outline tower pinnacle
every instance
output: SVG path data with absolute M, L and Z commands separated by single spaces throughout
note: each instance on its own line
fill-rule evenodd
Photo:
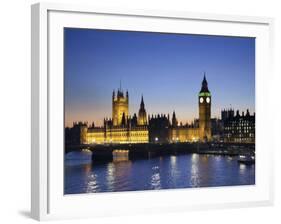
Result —
M 138 125 L 147 125 L 147 116 L 144 103 L 143 96 L 142 94 L 141 100 L 140 107 L 138 115 Z
M 210 92 L 208 89 L 208 83 L 206 79 L 206 75 L 204 71 L 204 75 L 201 88 L 200 93 L 205 92 Z
M 144 103 L 143 96 L 142 94 L 140 107 L 142 109 L 144 109 Z
M 172 118 L 172 125 L 173 127 L 177 127 L 178 125 L 178 120 L 177 122 L 175 111 L 173 111 Z

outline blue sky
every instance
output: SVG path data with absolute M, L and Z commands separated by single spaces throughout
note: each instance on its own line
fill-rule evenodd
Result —
M 117 90 L 121 79 L 123 89 L 129 91 L 129 114 L 138 113 L 142 93 L 143 94 L 145 106 L 148 114 L 165 113 L 172 113 L 174 109 L 179 121 L 185 123 L 198 117 L 198 93 L 201 87 L 204 71 L 206 76 L 212 96 L 212 117 L 219 117 L 221 109 L 232 107 L 233 109 L 245 110 L 249 108 L 251 113 L 255 111 L 255 38 L 197 35 L 139 32 L 116 31 L 87 29 L 65 28 L 64 36 L 65 44 L 65 59 L 65 118 L 67 126 L 71 126 L 73 121 L 93 121 L 100 126 L 104 117 L 111 117 L 112 105 L 111 99 L 113 89 Z

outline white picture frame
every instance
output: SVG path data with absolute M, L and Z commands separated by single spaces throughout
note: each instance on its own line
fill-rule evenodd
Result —
M 32 195 L 31 202 L 31 213 L 33 218 L 38 220 L 125 215 L 129 213 L 146 213 L 176 211 L 183 211 L 194 209 L 271 205 L 273 201 L 273 147 L 270 134 L 267 130 L 271 130 L 272 119 L 267 106 L 271 96 L 270 81 L 272 73 L 273 25 L 274 21 L 270 18 L 179 12 L 139 10 L 105 9 L 87 6 L 41 3 L 32 5 L 32 133 L 32 162 L 31 175 L 32 179 L 31 188 Z M 63 27 L 75 27 L 146 31 L 239 36 L 251 36 L 256 38 L 256 155 L 256 184 L 252 186 L 224 187 L 132 192 L 94 194 L 72 195 L 63 195 L 63 135 L 63 41 L 62 34 Z

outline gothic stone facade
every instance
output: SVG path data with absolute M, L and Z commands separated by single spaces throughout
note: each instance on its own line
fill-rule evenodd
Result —
M 205 75 L 203 79 L 201 89 L 198 96 L 199 114 L 199 121 L 191 124 L 178 124 L 175 112 L 173 112 L 173 116 L 171 122 L 169 115 L 157 115 L 147 116 L 143 97 L 141 97 L 140 109 L 137 117 L 136 113 L 131 116 L 129 114 L 129 95 L 127 90 L 125 95 L 120 87 L 117 92 L 113 91 L 112 100 L 112 118 L 105 118 L 102 126 L 97 128 L 94 124 L 90 126 L 84 124 L 80 129 L 80 143 L 85 144 L 111 144 L 134 143 L 149 143 L 147 142 L 156 143 L 186 142 L 199 141 L 211 141 L 211 94 L 208 88 L 208 84 Z

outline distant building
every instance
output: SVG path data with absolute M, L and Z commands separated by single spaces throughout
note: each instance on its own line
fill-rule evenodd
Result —
M 198 122 L 196 126 L 194 123 L 190 124 L 186 124 L 178 123 L 175 112 L 173 112 L 172 125 L 170 129 L 169 138 L 170 142 L 193 142 L 201 140 L 202 141 L 204 140 L 203 135 L 200 135 L 199 123 Z
M 223 110 L 221 113 L 222 120 L 223 126 L 223 138 L 224 142 L 249 143 L 255 143 L 255 112 L 252 116 L 249 111 L 249 110 L 246 111 L 246 115 L 243 111 L 241 115 L 238 109 L 235 116 L 233 111 L 235 110 L 231 109 L 229 110 Z
M 222 120 L 218 118 L 212 118 L 211 121 L 211 126 L 212 140 L 215 141 L 223 141 L 223 135 L 224 131 L 223 124 Z
M 65 144 L 68 145 L 76 145 L 85 144 L 87 141 L 87 136 L 88 124 L 85 122 L 74 122 L 72 128 L 65 128 Z
M 169 134 L 171 124 L 170 123 L 169 114 L 168 116 L 161 114 L 162 115 L 157 114 L 159 115 L 153 115 L 150 117 L 149 118 L 149 142 L 154 143 L 166 143 L 170 141 Z
M 82 144 L 110 144 L 133 143 L 157 143 L 180 142 L 205 141 L 209 141 L 212 139 L 211 130 L 211 94 L 208 88 L 208 84 L 205 75 L 204 76 L 198 97 L 199 117 L 193 124 L 186 124 L 178 123 L 175 112 L 173 112 L 172 120 L 170 123 L 170 116 L 166 114 L 147 116 L 143 96 L 141 98 L 140 108 L 138 112 L 138 117 L 135 113 L 132 117 L 129 114 L 129 94 L 126 90 L 126 96 L 120 87 L 117 92 L 113 91 L 112 98 L 112 118 L 105 118 L 102 127 L 96 127 L 94 123 L 90 126 L 81 122 L 75 123 L 72 129 L 66 128 L 66 138 L 74 138 L 73 135 L 75 135 L 75 141 L 69 140 L 65 142 L 71 144 L 75 142 Z

